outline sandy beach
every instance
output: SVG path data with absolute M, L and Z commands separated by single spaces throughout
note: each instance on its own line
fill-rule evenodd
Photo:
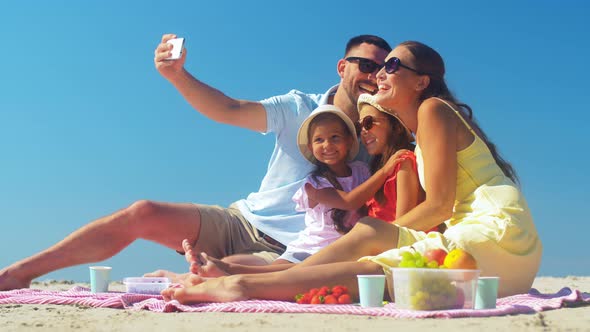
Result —
M 146 311 L 133 311 L 118 309 L 104 309 L 65 305 L 0 305 L 0 331 L 157 331 L 162 330 L 183 331 L 274 331 L 279 329 L 287 331 L 403 331 L 407 329 L 423 331 L 439 331 L 463 329 L 485 331 L 493 330 L 574 331 L 590 331 L 590 306 L 571 307 L 531 314 L 483 318 L 425 319 L 407 319 L 346 315 L 309 314 L 227 313 L 158 313 Z M 533 286 L 542 292 L 555 292 L 564 287 L 590 292 L 590 277 L 569 276 L 564 278 L 538 277 Z M 34 283 L 31 288 L 53 290 L 68 290 L 77 284 L 67 281 L 46 281 Z M 111 284 L 111 290 L 124 290 L 124 286 L 117 282 Z M 79 285 L 88 287 L 88 283 Z

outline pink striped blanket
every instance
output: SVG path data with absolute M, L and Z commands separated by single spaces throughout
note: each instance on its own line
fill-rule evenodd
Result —
M 522 294 L 498 299 L 496 309 L 480 310 L 472 310 L 416 311 L 397 309 L 393 302 L 381 308 L 363 308 L 356 305 L 301 305 L 289 302 L 277 301 L 254 300 L 224 303 L 206 303 L 191 305 L 183 305 L 176 301 L 165 302 L 160 295 L 151 295 L 131 294 L 116 292 L 93 294 L 86 288 L 77 286 L 67 291 L 49 291 L 30 289 L 23 289 L 0 292 L 0 304 L 74 304 L 91 307 L 114 308 L 137 310 L 148 310 L 158 312 L 229 312 L 252 313 L 311 313 L 344 314 L 379 316 L 406 318 L 440 318 L 497 316 L 513 314 L 526 314 L 572 306 L 590 305 L 590 293 L 564 288 L 553 294 L 543 294 L 532 288 L 528 294 Z

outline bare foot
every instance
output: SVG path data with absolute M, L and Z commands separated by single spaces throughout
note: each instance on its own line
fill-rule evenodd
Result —
M 183 273 L 185 274 L 176 273 L 166 270 L 157 270 L 152 272 L 144 274 L 143 276 L 146 277 L 164 277 L 168 278 L 174 283 L 184 283 L 186 280 L 190 275 L 190 273 Z
M 243 288 L 240 284 L 238 276 L 223 277 L 206 280 L 196 275 L 192 275 L 186 288 L 169 288 L 161 292 L 162 295 L 166 301 L 176 300 L 183 304 L 188 304 L 202 302 L 226 302 L 248 300 Z
M 12 276 L 9 274 L 8 269 L 3 269 L 0 273 L 0 291 L 4 291 L 16 289 L 26 288 L 30 287 L 31 280 L 22 280 Z
M 200 260 L 199 264 L 191 264 L 190 270 L 192 273 L 197 274 L 202 277 L 206 277 L 211 278 L 231 275 L 228 271 L 228 264 L 216 258 L 209 256 L 204 252 L 199 255 Z

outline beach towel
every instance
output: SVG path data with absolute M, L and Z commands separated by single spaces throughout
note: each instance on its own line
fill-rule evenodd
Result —
M 76 286 L 67 291 L 51 291 L 31 289 L 23 289 L 0 292 L 0 304 L 60 304 L 79 305 L 92 307 L 125 309 L 132 310 L 147 310 L 157 312 L 228 312 L 251 313 L 315 313 L 361 315 L 403 318 L 445 318 L 468 317 L 484 317 L 521 314 L 530 314 L 542 311 L 574 306 L 590 305 L 590 293 L 580 292 L 566 287 L 555 293 L 541 293 L 533 288 L 526 294 L 521 294 L 498 299 L 496 309 L 476 310 L 466 309 L 431 311 L 417 311 L 397 309 L 394 302 L 379 308 L 363 308 L 357 305 L 304 305 L 282 301 L 253 300 L 222 303 L 205 303 L 190 305 L 183 305 L 176 301 L 165 302 L 160 295 L 146 295 L 115 292 L 92 294 L 88 288 Z

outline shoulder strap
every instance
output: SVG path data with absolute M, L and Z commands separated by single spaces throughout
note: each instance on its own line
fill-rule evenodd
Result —
M 456 114 L 466 126 L 472 133 L 473 134 L 477 136 L 476 134 L 470 125 L 463 117 L 459 111 L 452 106 L 445 100 L 437 97 L 433 97 L 447 105 L 450 109 L 454 111 Z

